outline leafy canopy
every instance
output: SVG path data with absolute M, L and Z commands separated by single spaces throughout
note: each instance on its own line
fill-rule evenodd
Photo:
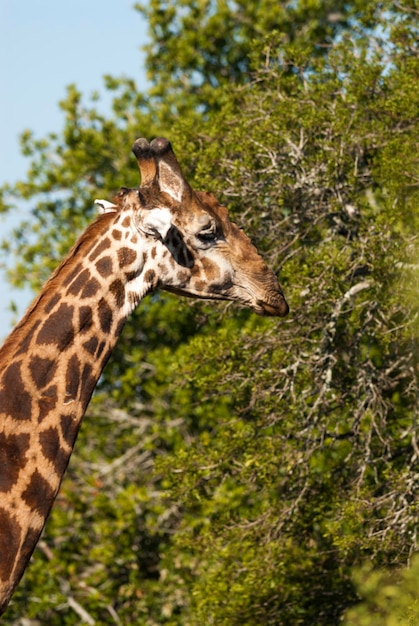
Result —
M 260 625 L 413 624 L 417 613 L 416 560 L 411 570 L 404 568 L 417 548 L 418 283 L 418 168 L 419 74 L 417 16 L 414 2 L 235 2 L 185 1 L 174 3 L 153 0 L 139 7 L 151 25 L 147 61 L 152 85 L 149 94 L 140 94 L 133 81 L 107 77 L 106 88 L 114 91 L 113 115 L 106 119 L 71 86 L 63 103 L 64 133 L 40 140 L 25 132 L 21 143 L 32 164 L 26 180 L 2 190 L 3 211 L 22 198 L 31 206 L 30 231 L 24 223 L 2 249 L 17 258 L 10 277 L 17 285 L 29 281 L 36 289 L 91 216 L 92 197 L 111 195 L 118 185 L 137 185 L 137 173 L 128 151 L 135 136 L 169 135 L 193 187 L 213 190 L 252 237 L 272 268 L 279 273 L 292 308 L 287 321 L 265 320 L 231 306 L 193 303 L 158 293 L 143 302 L 126 327 L 89 410 L 60 495 L 40 545 L 9 610 L 10 621 L 34 617 L 48 624 L 111 623 L 159 625 Z

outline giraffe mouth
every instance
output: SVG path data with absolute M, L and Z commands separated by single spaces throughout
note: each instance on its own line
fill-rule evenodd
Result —
M 285 317 L 289 312 L 289 306 L 285 298 L 281 292 L 274 292 L 269 294 L 266 299 L 258 299 L 238 297 L 231 294 L 209 293 L 189 292 L 181 288 L 170 286 L 164 286 L 164 290 L 178 295 L 193 298 L 208 300 L 229 300 L 238 302 L 245 306 L 250 307 L 257 315 L 268 317 Z
M 265 301 L 258 300 L 254 308 L 255 312 L 261 315 L 266 316 L 275 316 L 284 317 L 288 315 L 289 311 L 289 306 L 282 294 L 278 294 L 274 303 Z

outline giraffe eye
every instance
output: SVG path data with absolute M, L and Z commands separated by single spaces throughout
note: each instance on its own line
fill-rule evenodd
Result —
M 218 239 L 218 235 L 215 223 L 210 223 L 204 228 L 196 235 L 199 241 L 204 244 L 209 245 L 213 243 Z
M 217 237 L 216 232 L 208 231 L 201 231 L 197 236 L 201 241 L 206 242 L 210 242 L 214 241 Z

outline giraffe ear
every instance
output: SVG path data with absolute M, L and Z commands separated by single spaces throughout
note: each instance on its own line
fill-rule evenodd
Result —
M 154 237 L 163 241 L 165 240 L 172 225 L 172 217 L 168 208 L 155 208 L 151 209 L 145 209 L 139 213 L 136 224 L 140 231 L 146 235 Z
M 155 157 L 157 165 L 158 183 L 160 190 L 167 193 L 176 201 L 180 203 L 185 196 L 191 193 L 191 189 L 188 183 L 184 177 L 182 171 L 169 141 L 164 138 L 156 138 L 150 143 L 150 147 Z
M 118 206 L 115 204 L 106 200 L 100 199 L 96 199 L 95 198 L 94 203 L 98 208 L 98 212 L 101 214 L 105 213 L 114 212 L 117 210 Z
M 182 199 L 185 188 L 185 184 L 183 179 L 177 172 L 173 170 L 170 164 L 163 161 L 160 161 L 158 165 L 159 177 L 159 184 L 160 190 L 167 193 L 176 201 L 180 203 Z

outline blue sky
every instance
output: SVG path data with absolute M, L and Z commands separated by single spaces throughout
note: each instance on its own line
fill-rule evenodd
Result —
M 30 128 L 39 139 L 49 132 L 59 132 L 63 124 L 62 114 L 57 103 L 65 97 L 66 86 L 74 82 L 87 98 L 94 90 L 104 95 L 102 109 L 107 112 L 109 99 L 104 89 L 102 77 L 105 73 L 117 76 L 125 75 L 134 78 L 139 86 L 146 86 L 144 55 L 140 49 L 147 37 L 147 25 L 141 15 L 133 9 L 134 0 L 75 0 L 61 2 L 57 0 L 0 0 L 0 80 L 2 95 L 0 99 L 0 185 L 24 178 L 30 162 L 20 155 L 18 136 L 24 130 Z M 19 313 L 23 313 L 33 294 L 13 290 L 0 273 L 0 340 L 7 335 L 12 323 L 12 317 L 7 310 L 11 298 L 18 304 Z M 0 235 L 7 233 L 20 216 L 16 215 L 0 219 Z

